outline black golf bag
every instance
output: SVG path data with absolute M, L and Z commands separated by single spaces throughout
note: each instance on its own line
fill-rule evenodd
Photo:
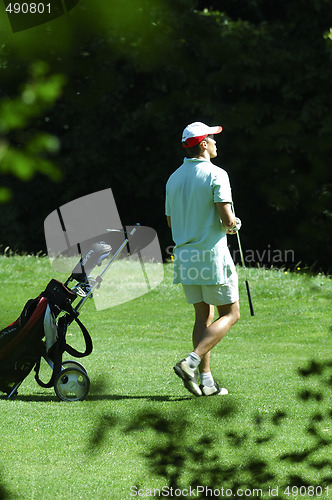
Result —
M 8 398 L 16 394 L 19 386 L 32 370 L 35 369 L 35 379 L 41 387 L 54 387 L 56 394 L 61 400 L 70 401 L 84 399 L 89 391 L 89 379 L 83 366 L 75 361 L 61 361 L 64 351 L 75 357 L 81 357 L 89 355 L 92 350 L 92 343 L 91 338 L 87 330 L 78 318 L 78 314 L 72 306 L 77 294 L 60 282 L 53 279 L 49 283 L 44 291 L 36 298 L 28 301 L 18 319 L 0 332 L 0 391 L 7 394 Z M 79 352 L 66 343 L 66 333 L 68 325 L 74 321 L 77 322 L 83 334 L 85 342 L 85 352 Z M 48 382 L 41 381 L 38 375 L 42 356 L 52 368 L 52 376 Z

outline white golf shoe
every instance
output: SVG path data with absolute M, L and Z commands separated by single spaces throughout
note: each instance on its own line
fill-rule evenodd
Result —
M 216 395 L 220 396 L 229 394 L 228 393 L 228 390 L 224 388 L 219 387 L 218 383 L 216 382 L 214 382 L 214 386 L 211 387 L 207 386 L 200 385 L 200 389 L 202 393 L 203 396 L 212 396 Z

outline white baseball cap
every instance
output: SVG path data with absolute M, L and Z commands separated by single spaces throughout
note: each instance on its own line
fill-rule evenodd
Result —
M 182 137 L 182 146 L 186 148 L 192 147 L 204 140 L 208 135 L 219 134 L 222 130 L 222 126 L 216 126 L 210 127 L 201 122 L 194 122 L 186 127 L 183 132 Z

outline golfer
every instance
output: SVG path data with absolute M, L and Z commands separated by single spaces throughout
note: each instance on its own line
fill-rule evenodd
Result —
M 182 143 L 186 153 L 183 164 L 171 175 L 166 184 L 166 214 L 168 225 L 171 229 L 174 242 L 174 284 L 181 283 L 188 303 L 194 305 L 195 317 L 192 340 L 194 349 L 189 355 L 174 366 L 174 371 L 183 381 L 186 388 L 196 396 L 223 395 L 228 394 L 227 389 L 220 387 L 211 374 L 210 363 L 210 351 L 227 333 L 240 317 L 237 273 L 227 245 L 227 234 L 235 234 L 241 224 L 240 220 L 235 218 L 232 209 L 232 199 L 229 179 L 226 172 L 209 161 L 217 156 L 217 149 L 214 135 L 223 131 L 221 126 L 210 127 L 200 122 L 194 122 L 183 130 Z M 214 322 L 214 305 L 218 311 L 218 317 Z M 200 382 L 198 378 L 198 369 L 200 373 Z

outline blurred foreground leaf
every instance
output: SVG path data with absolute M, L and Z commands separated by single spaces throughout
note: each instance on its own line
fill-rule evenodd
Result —
M 57 153 L 60 148 L 60 142 L 56 136 L 35 130 L 33 121 L 42 115 L 53 106 L 56 100 L 61 96 L 66 79 L 63 74 L 48 75 L 48 65 L 42 61 L 37 61 L 31 65 L 28 81 L 22 86 L 20 94 L 15 97 L 5 97 L 0 103 L 0 132 L 3 136 L 0 140 L 0 174 L 12 175 L 24 181 L 31 179 L 37 173 L 42 173 L 55 181 L 61 179 L 60 171 L 48 157 L 48 155 Z M 0 203 L 6 202 L 10 197 L 10 190 L 3 187 L 0 191 Z

